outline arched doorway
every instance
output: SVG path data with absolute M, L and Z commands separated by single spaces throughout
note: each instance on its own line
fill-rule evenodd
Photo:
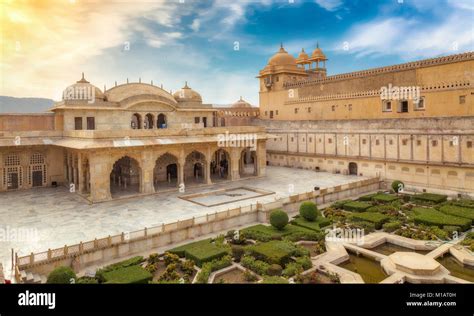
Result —
M 155 163 L 154 172 L 154 185 L 155 191 L 177 187 L 178 171 L 178 159 L 173 155 L 169 153 L 165 153 L 158 158 Z
M 352 175 L 357 175 L 358 173 L 358 168 L 357 163 L 353 162 L 350 162 L 349 165 L 349 174 Z
M 231 163 L 230 154 L 225 150 L 221 148 L 221 149 L 216 150 L 212 156 L 211 160 L 210 169 L 211 167 L 210 173 L 212 181 L 215 182 L 226 180 L 231 180 Z
M 153 115 L 149 113 L 145 116 L 144 127 L 144 129 L 152 129 L 154 125 L 154 122 Z
M 20 158 L 18 154 L 9 154 L 4 157 L 4 169 L 3 186 L 7 188 L 7 190 L 14 190 L 23 187 L 23 172 L 22 168 L 20 164 Z
M 42 153 L 35 153 L 30 156 L 28 171 L 28 183 L 33 187 L 40 187 L 46 184 L 46 168 L 45 159 Z
M 158 116 L 157 121 L 157 128 L 165 128 L 167 127 L 166 116 L 162 113 L 161 112 Z
M 241 153 L 239 164 L 239 169 L 240 177 L 256 176 L 257 174 L 257 162 L 256 151 L 252 151 L 251 148 L 245 148 Z
M 139 164 L 135 159 L 125 156 L 116 161 L 113 166 L 110 176 L 110 191 L 113 198 L 129 195 L 138 194 L 140 191 L 140 184 L 141 170 Z
M 136 113 L 132 115 L 131 122 L 131 128 L 134 129 L 141 129 L 141 116 L 137 113 Z
M 191 186 L 193 185 L 205 183 L 206 179 L 205 178 L 205 169 L 207 165 L 205 155 L 198 151 L 193 151 L 186 157 L 184 169 L 184 179 L 186 186 Z

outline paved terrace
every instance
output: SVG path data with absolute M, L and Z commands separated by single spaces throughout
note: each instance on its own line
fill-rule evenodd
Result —
M 245 186 L 275 192 L 274 194 L 209 207 L 203 206 L 178 198 L 179 192 L 165 193 L 89 205 L 83 198 L 63 188 L 40 188 L 22 191 L 0 192 L 0 229 L 5 231 L 19 228 L 36 230 L 37 240 L 27 239 L 0 241 L 0 263 L 3 263 L 6 271 L 11 268 L 11 248 L 15 249 L 20 256 L 33 252 L 37 252 L 73 244 L 98 238 L 141 229 L 175 221 L 216 212 L 260 202 L 267 203 L 283 197 L 313 190 L 315 186 L 326 188 L 361 180 L 367 178 L 272 166 L 267 166 L 267 176 L 260 178 L 251 178 L 233 182 L 224 182 L 204 187 L 198 187 L 187 190 L 186 194 Z

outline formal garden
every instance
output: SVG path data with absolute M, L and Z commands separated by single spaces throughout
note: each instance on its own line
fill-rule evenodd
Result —
M 280 209 L 273 210 L 270 214 L 270 225 L 260 224 L 237 230 L 232 230 L 223 235 L 190 243 L 170 249 L 164 253 L 153 253 L 146 258 L 139 256 L 100 268 L 93 276 L 83 276 L 78 278 L 70 268 L 60 266 L 48 276 L 48 283 L 91 283 L 100 284 L 123 283 L 143 283 L 154 284 L 177 283 L 292 283 L 314 284 L 339 283 L 340 279 L 338 275 L 313 266 L 312 260 L 326 251 L 325 235 L 328 228 L 363 229 L 365 235 L 376 231 L 389 233 L 417 240 L 437 241 L 441 244 L 464 237 L 460 244 L 468 250 L 474 251 L 474 232 L 463 233 L 471 229 L 474 218 L 474 201 L 466 199 L 449 199 L 444 195 L 430 193 L 406 194 L 399 189 L 404 185 L 396 180 L 392 185 L 392 190 L 362 196 L 355 200 L 346 200 L 338 201 L 320 210 L 313 201 L 302 202 L 299 206 L 299 214 L 290 219 L 286 212 Z

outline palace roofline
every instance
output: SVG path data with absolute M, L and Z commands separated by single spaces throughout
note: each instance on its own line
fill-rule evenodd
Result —
M 284 88 L 305 86 L 343 80 L 363 77 L 377 74 L 400 71 L 432 66 L 470 60 L 474 60 L 474 51 L 427 59 L 388 66 L 367 69 L 365 70 L 339 74 L 328 76 L 322 79 L 310 79 L 293 82 L 288 82 L 284 84 Z

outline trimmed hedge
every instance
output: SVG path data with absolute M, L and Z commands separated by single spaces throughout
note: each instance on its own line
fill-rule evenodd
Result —
M 259 260 L 265 261 L 270 264 L 278 264 L 282 266 L 290 261 L 290 257 L 294 255 L 297 249 L 293 243 L 289 242 L 275 240 L 250 246 L 247 249 L 252 256 Z
M 378 194 L 372 197 L 372 200 L 377 202 L 386 203 L 393 202 L 394 200 L 398 200 L 398 197 L 393 195 L 387 194 L 381 193 L 383 194 Z
M 309 221 L 299 216 L 294 218 L 291 222 L 291 224 L 305 228 L 315 231 L 320 232 L 322 228 L 331 224 L 333 222 L 329 219 L 321 216 L 317 217 L 315 221 Z
M 279 230 L 281 230 L 288 224 L 289 220 L 288 214 L 282 210 L 280 209 L 275 209 L 277 210 L 273 210 L 270 214 L 270 224 L 274 227 Z
M 422 224 L 430 226 L 437 226 L 441 228 L 444 226 L 459 226 L 463 232 L 467 230 L 472 226 L 472 221 L 469 219 L 449 215 L 431 208 L 413 208 L 412 210 L 415 215 L 414 220 L 415 224 Z
M 106 266 L 96 271 L 96 276 L 100 281 L 104 281 L 103 275 L 104 273 L 123 268 L 131 266 L 139 265 L 146 260 L 141 256 L 135 256 L 135 257 Z
M 394 221 L 392 222 L 388 222 L 384 224 L 383 225 L 383 230 L 387 232 L 392 232 L 398 229 L 402 226 L 400 221 Z
M 286 238 L 294 241 L 303 240 L 318 240 L 325 236 L 317 232 L 310 230 L 306 228 L 294 225 L 288 225 L 282 230 L 278 230 L 272 226 L 268 226 L 261 224 L 253 226 L 240 230 L 240 235 L 248 239 L 258 240 L 263 242 L 268 241 L 275 239 L 281 239 Z
M 340 209 L 343 208 L 344 204 L 349 203 L 354 201 L 349 199 L 347 200 L 343 200 L 337 201 L 332 204 L 331 205 L 332 208 Z
M 369 222 L 374 224 L 376 230 L 377 229 L 381 229 L 383 224 L 389 220 L 391 218 L 388 216 L 380 213 L 374 212 L 364 212 L 360 213 L 356 213 L 351 216 L 352 220 L 357 222 L 358 221 L 364 221 Z
M 262 283 L 265 284 L 287 284 L 289 283 L 288 280 L 282 277 L 278 276 L 264 276 L 263 279 Z
M 372 206 L 371 204 L 365 202 L 355 201 L 350 201 L 352 202 L 345 203 L 343 206 L 344 210 L 349 211 L 358 212 L 362 212 L 366 210 Z
M 421 193 L 423 194 L 413 195 L 411 199 L 415 202 L 428 203 L 434 203 L 436 204 L 441 203 L 447 201 L 447 197 L 448 196 L 444 195 L 429 193 Z
M 439 208 L 439 212 L 440 211 L 446 214 L 460 217 L 469 219 L 474 220 L 474 209 L 466 207 L 461 207 L 454 205 L 444 205 Z
M 185 257 L 186 259 L 194 261 L 197 266 L 202 267 L 203 264 L 220 258 L 230 253 L 226 248 L 218 246 L 215 244 L 211 243 L 211 239 L 204 240 L 188 244 L 169 250 L 168 252 L 173 253 L 181 257 Z
M 204 263 L 201 270 L 197 276 L 196 278 L 196 282 L 199 283 L 207 283 L 209 278 L 210 274 L 215 271 L 220 270 L 229 266 L 232 264 L 232 260 L 231 256 L 227 255 L 219 259 L 213 260 L 214 261 Z
M 136 265 L 132 265 L 134 266 L 130 266 L 113 270 L 108 272 L 103 273 L 103 277 L 106 283 L 111 284 L 111 283 L 116 284 L 146 284 L 153 279 L 153 275 L 152 274 L 140 266 Z
M 316 220 L 318 216 L 320 216 L 321 215 L 317 208 L 316 204 L 311 201 L 302 202 L 299 208 L 299 213 L 302 217 L 308 221 L 312 222 Z
M 361 201 L 371 201 L 374 196 L 378 195 L 378 193 L 371 193 L 373 194 L 363 195 L 365 196 L 360 196 L 358 200 Z

